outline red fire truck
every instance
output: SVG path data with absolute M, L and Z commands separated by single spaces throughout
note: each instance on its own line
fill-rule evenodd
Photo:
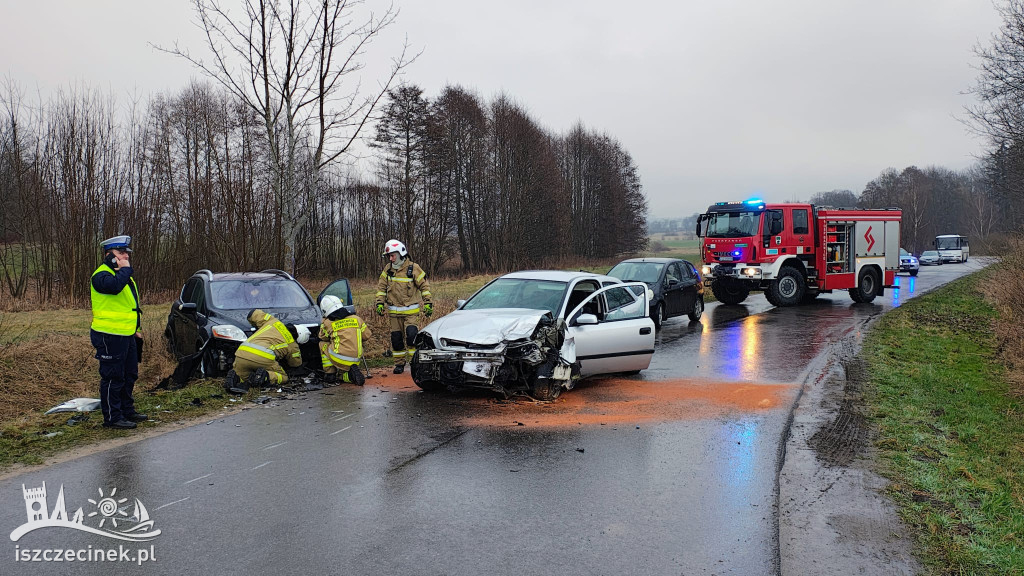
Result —
M 796 203 L 768 204 L 758 199 L 744 202 L 721 202 L 713 205 L 697 220 L 697 235 L 701 238 L 702 274 L 717 299 L 724 304 L 737 304 L 745 300 L 751 290 L 762 290 L 770 303 L 777 306 L 790 306 L 812 300 L 820 293 L 847 289 L 854 302 L 870 302 L 886 288 L 893 286 L 899 263 L 901 210 L 897 209 L 836 209 Z

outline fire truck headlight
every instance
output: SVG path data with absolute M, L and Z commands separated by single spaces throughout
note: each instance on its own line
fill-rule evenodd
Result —
M 701 274 L 704 276 L 710 275 L 711 271 L 711 267 L 706 265 L 701 267 Z
M 751 276 L 751 277 L 760 275 L 760 270 L 757 268 L 750 267 L 742 269 L 742 273 L 746 276 Z

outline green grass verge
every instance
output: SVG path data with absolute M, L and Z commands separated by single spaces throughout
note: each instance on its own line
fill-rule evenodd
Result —
M 921 557 L 929 574 L 1024 574 L 1024 411 L 1020 397 L 1014 397 L 997 356 L 997 345 L 991 326 L 996 317 L 996 309 L 985 303 L 977 287 L 986 274 L 977 274 L 910 301 L 883 317 L 866 339 L 862 353 L 870 366 L 869 413 L 878 430 L 877 445 L 884 474 L 892 481 L 889 491 L 899 506 L 904 520 L 915 529 Z
M 152 421 L 143 423 L 135 430 L 115 430 L 102 427 L 102 416 L 98 411 L 84 414 L 75 413 L 35 414 L 15 422 L 6 422 L 0 432 L 0 471 L 16 464 L 41 464 L 48 457 L 63 451 L 105 440 L 127 437 L 164 424 L 190 419 L 207 414 L 221 412 L 226 408 L 247 403 L 257 392 L 251 392 L 245 396 L 235 396 L 236 403 L 231 401 L 232 396 L 226 394 L 219 380 L 209 379 L 192 383 L 183 389 L 175 391 L 135 392 L 136 409 L 148 415 Z M 84 420 L 73 425 L 68 422 L 73 416 L 86 416 Z

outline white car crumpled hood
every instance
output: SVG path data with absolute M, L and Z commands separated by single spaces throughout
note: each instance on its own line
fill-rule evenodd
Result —
M 423 330 L 432 335 L 436 346 L 441 347 L 440 339 L 456 340 L 475 344 L 496 346 L 502 342 L 518 340 L 531 337 L 541 319 L 548 312 L 530 309 L 504 308 L 502 309 L 470 310 L 457 310 L 427 325 Z
M 531 338 L 542 318 L 550 312 L 540 310 L 520 308 L 499 308 L 476 310 L 457 310 L 427 325 L 422 331 L 430 334 L 436 347 L 440 349 L 448 348 L 441 345 L 441 339 L 454 340 L 480 345 L 497 346 L 501 343 Z M 575 361 L 575 347 L 571 332 L 566 335 L 560 354 L 563 359 L 571 363 Z

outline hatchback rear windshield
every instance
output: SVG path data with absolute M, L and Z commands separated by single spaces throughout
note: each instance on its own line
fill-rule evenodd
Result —
M 623 262 L 618 264 L 609 271 L 608 275 L 624 281 L 636 281 L 648 283 L 654 283 L 658 281 L 662 270 L 665 265 L 664 263 L 644 262 Z
M 561 306 L 566 287 L 566 282 L 542 280 L 500 278 L 484 287 L 468 301 L 464 305 L 462 309 L 467 310 L 502 308 L 524 308 L 549 311 L 556 316 Z
M 266 280 L 228 280 L 212 282 L 211 286 L 212 306 L 217 309 L 230 310 L 246 310 L 254 308 L 270 309 L 279 308 L 294 308 L 307 307 L 311 305 L 309 298 L 298 284 L 292 281 L 276 279 Z

